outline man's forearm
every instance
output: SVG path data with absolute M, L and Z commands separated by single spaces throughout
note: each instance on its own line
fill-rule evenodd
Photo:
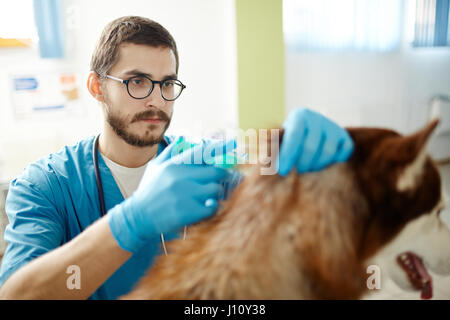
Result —
M 131 257 L 131 253 L 120 248 L 110 231 L 106 216 L 96 222 L 71 241 L 56 249 L 35 259 L 15 272 L 3 285 L 0 289 L 0 299 L 86 299 L 91 295 L 122 265 Z M 78 277 L 80 287 L 72 284 L 74 277 Z M 68 266 L 74 266 L 71 270 Z

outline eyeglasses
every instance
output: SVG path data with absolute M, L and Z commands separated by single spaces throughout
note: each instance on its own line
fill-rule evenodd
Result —
M 118 81 L 126 85 L 128 94 L 133 98 L 138 99 L 143 99 L 149 96 L 152 92 L 154 88 L 155 84 L 159 84 L 161 89 L 161 95 L 164 100 L 169 101 L 173 101 L 177 99 L 181 94 L 181 93 L 186 87 L 182 82 L 176 79 L 168 79 L 160 81 L 155 81 L 144 75 L 135 76 L 126 80 L 121 79 L 110 75 L 106 75 L 107 78 Z

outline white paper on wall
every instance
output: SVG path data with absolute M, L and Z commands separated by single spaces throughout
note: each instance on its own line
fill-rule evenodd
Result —
M 11 75 L 11 104 L 14 110 L 14 115 L 17 120 L 41 117 L 67 116 L 79 115 L 85 113 L 79 102 L 79 93 L 78 76 L 74 73 L 61 73 L 56 72 L 52 73 L 32 74 Z

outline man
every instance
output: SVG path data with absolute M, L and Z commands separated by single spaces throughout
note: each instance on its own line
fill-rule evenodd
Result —
M 224 183 L 232 184 L 229 171 L 203 163 L 199 165 L 180 163 L 210 142 L 201 145 L 172 158 L 175 140 L 164 135 L 172 117 L 174 100 L 179 97 L 185 86 L 177 79 L 178 67 L 178 54 L 175 42 L 167 30 L 156 22 L 140 17 L 122 17 L 111 22 L 103 31 L 92 57 L 88 88 L 92 96 L 102 104 L 105 117 L 104 125 L 96 151 L 94 137 L 89 138 L 29 165 L 19 177 L 11 182 L 6 208 L 10 223 L 5 232 L 5 240 L 9 243 L 3 259 L 0 275 L 0 297 L 12 299 L 87 299 L 113 299 L 128 292 L 150 266 L 154 257 L 160 253 L 161 241 L 177 237 L 182 227 L 205 219 L 215 212 Z M 299 173 L 320 169 L 332 163 L 345 160 L 351 155 L 353 144 L 346 131 L 322 116 L 306 109 L 296 109 L 284 124 L 285 134 L 279 157 L 279 174 L 286 175 L 295 167 Z M 214 150 L 229 148 L 229 142 L 211 142 L 215 144 Z M 98 156 L 98 168 L 100 179 L 96 178 L 94 156 Z M 72 274 L 78 276 L 79 283 L 68 281 Z M 101 216 L 103 200 L 106 214 Z

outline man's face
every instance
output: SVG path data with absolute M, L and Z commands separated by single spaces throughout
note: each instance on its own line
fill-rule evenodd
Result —
M 170 123 L 173 111 L 173 101 L 167 101 L 162 98 L 160 84 L 155 84 L 152 93 L 144 99 L 134 99 L 128 93 L 125 84 L 107 78 L 102 85 L 105 107 L 105 114 L 106 120 L 116 133 L 130 145 L 143 147 L 159 143 Z M 115 77 L 126 80 L 137 75 L 146 75 L 153 80 L 160 81 L 169 78 L 176 78 L 176 60 L 172 50 L 167 48 L 128 43 L 124 43 L 119 48 L 119 57 L 117 62 L 111 69 L 108 74 Z

